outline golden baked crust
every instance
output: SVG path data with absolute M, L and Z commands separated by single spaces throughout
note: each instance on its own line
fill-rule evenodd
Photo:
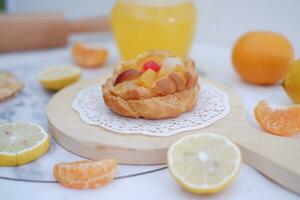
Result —
M 103 95 L 104 100 L 107 106 L 114 112 L 121 115 L 129 117 L 137 118 L 156 119 L 169 118 L 179 116 L 181 113 L 191 111 L 197 103 L 197 98 L 199 87 L 197 84 L 195 87 L 172 94 L 169 95 L 137 100 L 126 100 L 118 96 L 113 95 L 109 90 L 107 85 L 105 83 L 102 87 Z
M 197 82 L 198 78 L 195 68 L 195 64 L 192 60 L 185 56 L 177 57 L 182 60 L 185 68 L 183 72 L 171 72 L 157 79 L 151 87 L 145 87 L 141 86 L 135 81 L 125 81 L 115 85 L 116 78 L 125 70 L 131 69 L 137 66 L 142 66 L 142 64 L 148 60 L 155 60 L 159 62 L 164 59 L 170 57 L 175 57 L 172 53 L 165 51 L 151 51 L 136 57 L 138 58 L 125 62 L 121 62 L 115 71 L 112 77 L 108 79 L 102 87 L 104 101 L 109 108 L 116 113 L 124 116 L 136 118 L 157 119 L 175 117 L 184 112 L 190 111 L 196 105 L 199 86 Z

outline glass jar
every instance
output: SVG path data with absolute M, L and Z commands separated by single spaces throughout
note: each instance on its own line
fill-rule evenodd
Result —
M 197 13 L 193 1 L 189 0 L 117 0 L 112 12 L 111 20 L 114 37 L 116 41 L 122 58 L 126 60 L 135 57 L 139 54 L 149 50 L 157 49 L 164 50 L 169 50 L 177 54 L 188 54 L 193 38 L 195 27 Z

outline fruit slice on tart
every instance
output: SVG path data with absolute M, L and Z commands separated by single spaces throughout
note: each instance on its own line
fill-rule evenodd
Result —
M 130 69 L 128 70 L 127 70 L 119 74 L 115 81 L 114 85 L 116 85 L 125 81 L 129 81 L 137 79 L 140 75 L 141 72 L 138 70 L 134 69 Z
M 156 72 L 159 72 L 161 67 L 160 66 L 158 63 L 152 60 L 148 60 L 150 61 L 145 62 L 142 69 L 142 72 L 146 72 L 148 70 L 152 70 Z
M 151 68 L 149 68 L 137 79 L 136 83 L 141 86 L 147 87 L 148 88 L 152 87 L 153 83 L 157 80 L 157 71 L 155 71 Z
M 115 79 L 114 85 L 120 84 L 126 81 L 133 81 L 139 86 L 149 88 L 153 87 L 155 82 L 161 78 L 173 72 L 178 74 L 183 73 L 187 71 L 184 61 L 179 57 L 173 56 L 175 55 L 169 56 L 163 56 L 159 54 L 154 54 L 144 58 L 142 58 L 135 63 L 134 62 L 127 64 L 123 64 L 123 66 L 119 67 L 117 71 L 118 74 Z
M 176 57 L 169 57 L 163 60 L 161 71 L 160 69 L 159 73 L 159 77 L 165 76 L 166 75 L 174 71 L 177 72 L 182 72 L 186 71 L 186 69 L 183 62 L 180 58 Z M 177 70 L 180 69 L 182 70 Z

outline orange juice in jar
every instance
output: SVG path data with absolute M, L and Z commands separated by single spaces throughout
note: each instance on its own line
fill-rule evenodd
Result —
M 196 9 L 192 0 L 117 0 L 112 12 L 111 19 L 114 36 L 123 59 L 128 59 L 133 58 L 139 54 L 149 50 L 158 49 L 172 51 L 177 54 L 187 54 L 191 45 L 195 28 L 196 16 Z

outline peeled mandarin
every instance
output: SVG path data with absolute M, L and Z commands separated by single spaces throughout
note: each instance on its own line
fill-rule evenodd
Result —
M 62 163 L 55 165 L 53 172 L 55 177 L 59 183 L 66 187 L 77 189 L 87 189 L 101 187 L 106 185 L 111 182 L 114 178 L 116 174 L 117 162 L 113 159 L 106 159 L 108 160 L 92 161 L 86 160 L 82 161 L 78 161 L 69 163 Z
M 271 105 L 269 104 L 265 101 L 260 101 L 255 108 L 254 113 L 257 121 L 261 127 L 263 129 L 269 133 L 281 136 L 289 136 L 293 135 L 298 132 L 300 132 L 300 105 L 283 106 L 281 105 Z
M 108 51 L 104 48 L 99 48 L 91 47 L 84 45 L 80 43 L 76 43 L 72 49 L 72 56 L 75 63 L 84 68 L 95 68 L 100 67 L 106 62 L 108 55 Z

